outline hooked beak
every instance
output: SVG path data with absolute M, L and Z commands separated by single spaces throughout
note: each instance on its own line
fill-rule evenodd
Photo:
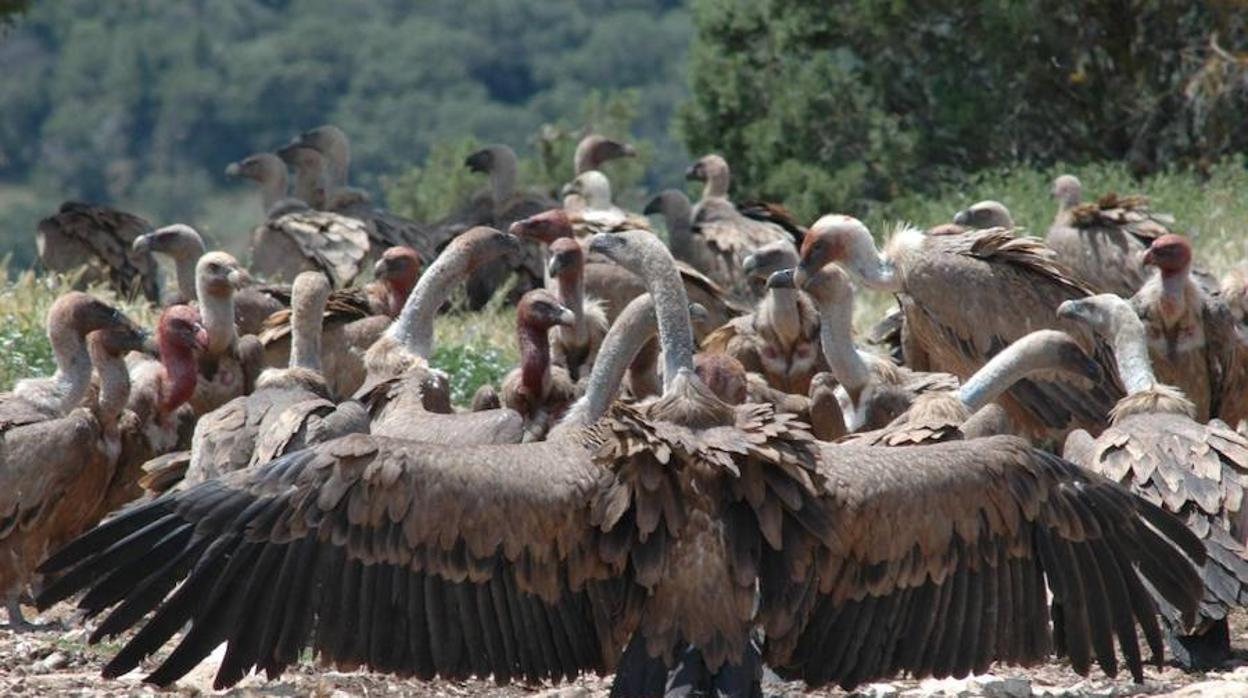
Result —
M 392 266 L 390 260 L 383 257 L 374 264 L 373 269 L 374 278 L 379 279 L 384 279 L 392 272 Z
M 574 325 L 576 321 L 575 313 L 566 307 L 561 309 L 556 324 L 558 325 L 570 327 Z
M 1150 247 L 1144 253 L 1141 259 L 1142 265 L 1149 266 L 1156 266 L 1156 259 L 1153 251 Z
M 547 266 L 547 273 L 549 277 L 554 278 L 560 275 L 564 270 L 568 268 L 570 263 L 564 255 L 552 255 Z
M 784 269 L 772 273 L 768 278 L 766 286 L 769 290 L 779 288 L 796 288 L 795 274 L 793 269 Z
M 958 210 L 953 219 L 953 223 L 962 226 L 969 226 L 971 218 L 971 214 L 968 209 Z
M 805 288 L 811 278 L 812 272 L 804 258 L 799 263 L 793 273 L 793 283 L 795 288 Z
M 145 253 L 149 251 L 151 246 L 151 238 L 150 234 L 144 234 L 135 238 L 132 244 L 132 251 L 139 253 Z
M 486 149 L 482 149 L 471 154 L 465 159 L 465 166 L 471 171 L 477 173 L 489 173 L 490 152 Z
M 209 343 L 208 333 L 202 323 L 195 323 L 195 341 L 198 349 L 204 351 L 208 349 Z
M 695 327 L 702 328 L 706 326 L 710 321 L 710 316 L 708 310 L 702 304 L 694 302 L 690 302 L 688 306 L 691 320 Z
M 146 330 L 142 330 L 142 336 L 140 352 L 154 356 L 159 356 L 159 349 L 155 339 L 154 334 Z
M 230 285 L 236 290 L 241 289 L 250 282 L 251 278 L 249 274 L 244 270 L 236 268 L 228 273 L 227 278 Z
M 685 180 L 702 180 L 701 167 L 696 163 L 687 168 L 685 174 Z
M 564 184 L 560 191 L 560 197 L 566 197 L 573 194 L 580 194 L 579 185 L 574 181 Z
M 758 259 L 756 254 L 750 254 L 742 261 L 742 269 L 748 276 L 752 276 L 760 264 L 760 260 Z
M 1083 305 L 1077 300 L 1067 300 L 1060 304 L 1057 310 L 1057 314 L 1059 318 L 1070 320 L 1078 320 L 1082 318 L 1083 314 Z
M 225 175 L 232 178 L 241 177 L 241 167 L 238 162 L 232 162 L 225 168 Z
M 649 201 L 643 210 L 643 215 L 652 215 L 662 213 L 663 208 L 662 205 L 662 197 L 656 196 Z

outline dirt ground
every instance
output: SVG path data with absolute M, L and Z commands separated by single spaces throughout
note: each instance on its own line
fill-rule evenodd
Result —
M 900 680 L 860 687 L 855 694 L 872 698 L 924 698 L 931 696 L 1018 698 L 1025 696 L 1117 696 L 1142 695 L 1213 696 L 1248 696 L 1248 613 L 1240 611 L 1233 616 L 1232 627 L 1236 656 L 1217 672 L 1188 675 L 1170 666 L 1163 670 L 1149 668 L 1144 684 L 1135 684 L 1128 678 L 1109 679 L 1095 669 L 1090 677 L 1080 677 L 1059 661 L 1030 669 L 996 666 L 992 675 L 958 680 Z M 120 645 L 86 645 L 87 629 L 73 622 L 71 608 L 63 604 L 32 620 L 50 625 L 22 635 L 0 629 L 0 695 L 48 696 L 219 695 L 210 688 L 217 664 L 211 658 L 172 688 L 162 691 L 141 683 L 143 672 L 137 671 L 116 680 L 102 680 L 99 670 Z M 550 698 L 595 698 L 608 695 L 610 677 L 585 676 L 575 683 L 556 686 L 499 686 L 483 681 L 464 682 L 400 680 L 385 675 L 362 672 L 341 673 L 304 663 L 274 682 L 251 676 L 224 696 L 317 696 L 327 698 L 351 696 L 406 696 L 439 697 L 484 696 L 500 698 L 540 695 Z M 763 683 L 766 696 L 844 696 L 839 690 L 808 692 L 799 684 L 786 683 L 769 674 Z

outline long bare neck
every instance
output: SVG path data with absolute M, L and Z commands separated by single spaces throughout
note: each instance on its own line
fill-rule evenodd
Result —
M 296 170 L 293 195 L 297 198 L 311 206 L 316 206 L 326 197 L 322 180 L 322 172 L 318 169 L 302 163 Z
M 266 213 L 278 202 L 286 198 L 288 186 L 287 175 L 284 168 L 280 169 L 275 168 L 265 174 L 264 178 L 258 181 L 260 187 L 263 207 Z
M 559 275 L 557 279 L 557 296 L 561 304 L 573 312 L 575 320 L 572 330 L 578 341 L 584 341 L 587 329 L 584 313 L 584 282 L 583 273 L 578 269 L 572 268 Z
M 160 391 L 160 409 L 162 413 L 169 414 L 188 401 L 194 393 L 198 377 L 198 372 L 193 352 L 186 348 L 161 346 L 162 377 Z
M 466 262 L 458 251 L 448 250 L 438 257 L 420 278 L 395 321 L 391 325 L 388 334 L 401 343 L 415 356 L 428 359 L 432 352 L 434 340 L 434 321 L 438 310 L 448 299 L 455 285 L 463 280 L 467 272 Z
M 687 296 L 675 260 L 660 246 L 655 247 L 647 246 L 641 249 L 639 269 L 655 302 L 658 328 L 664 361 L 664 391 L 668 390 L 681 370 L 693 372 L 694 340 Z
M 344 138 L 335 138 L 325 154 L 328 160 L 330 180 L 329 184 L 336 189 L 342 188 L 347 185 L 350 162 L 350 147 Z
M 818 310 L 820 317 L 820 332 L 821 346 L 832 373 L 851 395 L 856 395 L 867 386 L 870 380 L 870 372 L 867 364 L 854 345 L 852 338 L 853 306 L 851 290 L 848 302 L 838 303 L 818 302 Z
M 53 377 L 58 393 L 61 397 L 60 412 L 64 414 L 82 402 L 90 386 L 92 367 L 92 360 L 82 336 L 70 326 L 54 323 L 49 327 L 48 334 L 57 367 Z
M 512 198 L 516 190 L 517 165 L 514 155 L 501 151 L 497 151 L 490 166 L 490 179 L 493 203 L 497 207 L 502 206 Z
M 522 321 L 518 324 L 517 331 L 520 358 L 521 382 L 529 396 L 540 397 L 545 393 L 550 364 L 549 341 L 546 329 L 528 324 Z
M 1169 272 L 1162 272 L 1160 280 L 1161 285 L 1160 304 L 1161 315 L 1172 322 L 1185 312 L 1187 304 L 1187 294 L 1191 285 L 1189 268 Z
M 692 212 L 690 203 L 685 197 L 681 196 L 665 200 L 663 209 L 668 231 L 668 242 L 673 255 L 680 259 L 689 260 L 692 255 Z
M 96 415 L 101 423 L 107 426 L 115 425 L 126 406 L 130 393 L 130 382 L 127 368 L 123 359 L 100 348 L 92 347 L 91 354 L 95 369 L 100 379 L 100 388 Z
M 202 246 L 197 253 L 180 253 L 173 256 L 175 279 L 178 289 L 185 302 L 198 300 L 198 294 L 195 281 L 196 275 L 196 266 L 198 259 L 203 253 Z
M 770 326 L 777 337 L 786 345 L 791 346 L 799 337 L 801 333 L 801 322 L 798 306 L 798 290 L 791 288 L 772 288 L 764 299 L 760 308 L 765 318 L 766 323 Z
M 1109 340 L 1114 352 L 1119 373 L 1128 394 L 1132 395 L 1151 388 L 1156 382 L 1147 344 L 1146 332 L 1142 322 L 1130 307 L 1125 305 L 1115 311 L 1110 326 Z
M 621 312 L 604 337 L 596 360 L 593 365 L 585 393 L 568 412 L 561 426 L 581 426 L 590 424 L 601 418 L 617 395 L 625 373 L 636 355 L 657 331 L 654 299 L 648 293 L 633 300 Z
M 729 192 L 730 180 L 730 172 L 725 168 L 715 168 L 708 176 L 703 188 L 702 197 L 704 200 L 710 198 L 726 198 Z
M 295 303 L 292 307 L 292 335 L 289 368 L 300 368 L 322 373 L 321 351 L 323 328 L 323 313 L 325 304 L 322 299 L 314 299 L 304 303 Z
M 1021 338 L 997 354 L 962 384 L 958 392 L 958 398 L 971 414 L 996 399 L 1018 381 L 1037 371 L 1057 369 L 1061 367 L 1060 356 L 1046 347 L 1045 330 Z
M 197 284 L 199 307 L 204 326 L 208 336 L 208 353 L 215 355 L 223 354 L 234 346 L 237 336 L 235 324 L 233 292 L 215 295 L 208 292 L 201 284 Z

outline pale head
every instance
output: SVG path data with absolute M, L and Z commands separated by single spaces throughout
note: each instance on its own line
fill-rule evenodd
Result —
M 842 270 L 835 266 L 827 266 L 812 273 L 802 275 L 800 268 L 794 275 L 793 280 L 799 288 L 805 291 L 820 307 L 835 307 L 848 304 L 852 306 L 854 301 L 853 288 L 848 275 Z
M 589 170 L 578 175 L 562 188 L 561 196 L 578 195 L 584 199 L 588 207 L 594 209 L 603 209 L 611 206 L 611 189 L 609 180 L 602 172 L 595 170 Z
M 345 147 L 348 142 L 345 132 L 336 126 L 328 124 L 304 131 L 296 137 L 295 143 L 314 149 L 323 155 L 328 155 L 338 148 Z
M 515 235 L 486 226 L 477 226 L 461 234 L 449 243 L 443 251 L 441 255 L 462 255 L 467 271 L 471 272 L 487 263 L 503 257 L 514 258 L 518 256 L 521 250 L 520 240 Z
M 321 152 L 314 148 L 296 143 L 292 143 L 279 149 L 275 153 L 284 163 L 298 170 L 305 170 L 309 172 L 319 173 L 325 167 L 325 159 Z
M 1073 175 L 1064 174 L 1055 178 L 1050 193 L 1063 209 L 1071 208 L 1080 204 L 1082 200 L 1082 186 L 1080 180 Z
M 471 153 L 465 160 L 465 166 L 473 172 L 487 174 L 502 166 L 510 166 L 514 169 L 516 158 L 514 151 L 508 146 L 503 144 L 492 144 Z
M 859 277 L 871 276 L 869 265 L 878 265 L 878 255 L 871 233 L 863 223 L 856 218 L 839 214 L 829 214 L 818 219 L 809 229 L 802 243 L 796 279 L 799 288 L 805 285 L 804 279 L 830 264 L 835 263 L 845 267 Z
M 742 261 L 743 270 L 750 276 L 760 278 L 767 278 L 777 271 L 795 268 L 800 259 L 797 250 L 792 243 L 787 240 L 777 240 L 759 247 Z
M 147 347 L 148 333 L 133 323 L 125 323 L 111 327 L 97 330 L 87 334 L 87 341 L 92 350 L 93 355 L 98 352 L 115 358 L 123 356 L 133 351 L 142 351 Z
M 669 189 L 661 192 L 652 198 L 646 205 L 643 211 L 645 215 L 661 214 L 668 219 L 669 224 L 678 217 L 688 218 L 691 212 L 692 205 L 687 195 L 682 191 L 675 189 Z
M 116 307 L 84 292 L 72 291 L 59 297 L 49 309 L 47 319 L 48 334 L 54 336 L 69 332 L 82 336 L 96 330 L 104 329 L 123 328 L 134 331 L 141 331 L 136 324 Z
M 998 228 L 1014 228 L 1014 222 L 1008 208 L 1000 202 L 992 200 L 984 200 L 976 203 L 969 207 L 958 212 L 952 221 L 958 225 L 979 229 Z
M 549 245 L 559 238 L 573 237 L 573 229 L 571 221 L 567 213 L 561 208 L 553 208 L 512 223 L 509 228 L 509 232 L 517 237 Z
M 229 164 L 224 173 L 230 177 L 239 177 L 251 180 L 261 184 L 273 182 L 286 177 L 287 167 L 283 160 L 274 153 L 257 153 L 249 156 L 239 161 Z
M 574 154 L 574 172 L 578 174 L 591 170 L 595 170 L 608 161 L 625 157 L 634 157 L 637 153 L 631 145 L 597 134 L 589 134 L 580 140 Z
M 232 295 L 235 290 L 243 284 L 248 277 L 246 273 L 236 259 L 230 254 L 219 251 L 205 253 L 199 260 L 196 266 L 197 287 L 200 293 L 216 297 L 224 297 Z
M 305 271 L 298 274 L 293 282 L 291 294 L 293 299 L 310 307 L 315 306 L 324 306 L 332 290 L 332 285 L 323 273 L 316 271 Z
M 204 253 L 205 247 L 202 237 L 197 231 L 187 224 L 172 224 L 137 237 L 132 244 L 134 250 L 141 253 L 148 252 L 163 254 L 175 259 L 197 259 Z

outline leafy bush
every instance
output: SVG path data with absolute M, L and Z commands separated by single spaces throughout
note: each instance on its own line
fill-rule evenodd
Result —
M 785 200 L 805 218 L 827 210 L 858 208 L 868 201 L 886 201 L 906 190 L 932 191 L 966 173 L 1013 163 L 1044 166 L 1056 162 L 1125 161 L 1133 174 L 1155 173 L 1180 164 L 1203 168 L 1248 146 L 1242 115 L 1248 104 L 1248 62 L 1221 47 L 1241 45 L 1248 37 L 1248 16 L 1241 0 L 1190 3 L 1183 0 L 1052 3 L 921 1 L 812 3 L 801 0 L 693 0 L 697 36 L 690 61 L 692 98 L 680 115 L 680 128 L 692 152 L 721 151 L 739 175 L 738 197 Z

